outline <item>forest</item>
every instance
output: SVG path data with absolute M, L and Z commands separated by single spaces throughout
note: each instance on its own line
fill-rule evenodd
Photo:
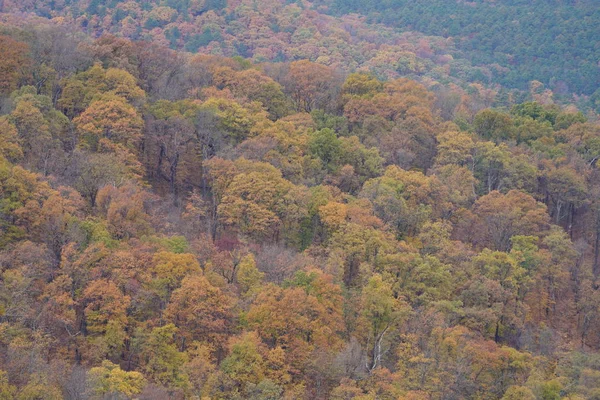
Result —
M 456 47 L 442 37 L 398 31 L 354 14 L 336 17 L 333 7 L 304 2 L 235 0 L 230 1 L 0 0 L 0 211 L 0 399 L 33 400 L 135 399 L 260 400 L 575 400 L 600 399 L 600 125 L 591 94 L 600 91 L 592 80 L 580 93 L 560 94 L 541 77 L 519 89 L 450 73 Z M 485 69 L 463 63 L 466 72 Z
M 600 56 L 598 46 L 600 10 L 594 0 L 563 1 L 559 0 L 528 1 L 520 0 L 481 0 L 469 2 L 438 0 L 419 1 L 399 0 L 375 1 L 351 0 L 318 0 L 317 4 L 326 5 L 333 14 L 357 13 L 367 15 L 370 20 L 407 31 L 418 31 L 426 34 L 453 38 L 461 56 L 476 65 L 489 65 L 491 69 L 489 79 L 506 86 L 525 89 L 531 80 L 541 81 L 557 92 L 568 93 L 593 94 L 600 84 L 597 62 Z
M 598 46 L 600 11 L 596 0 L 479 0 L 471 2 L 452 0 L 387 0 L 383 1 L 339 0 L 152 0 L 0 0 L 0 10 L 5 12 L 4 19 L 15 25 L 34 25 L 41 22 L 34 17 L 49 19 L 60 25 L 72 25 L 96 39 L 107 33 L 134 40 L 151 41 L 173 49 L 230 57 L 240 56 L 256 62 L 291 62 L 305 59 L 349 73 L 360 71 L 371 73 L 383 81 L 400 77 L 460 85 L 476 83 L 491 86 L 525 102 L 530 81 L 539 81 L 563 102 L 576 104 L 580 109 L 593 109 L 600 113 L 600 50 Z

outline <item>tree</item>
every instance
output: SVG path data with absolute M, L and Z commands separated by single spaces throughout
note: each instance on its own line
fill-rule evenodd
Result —
M 454 164 L 448 164 L 440 167 L 435 167 L 430 171 L 431 175 L 435 175 L 439 180 L 441 184 L 445 186 L 448 193 L 448 200 L 451 202 L 455 209 L 460 207 L 469 208 L 475 200 L 477 196 L 475 188 L 477 187 L 477 180 L 470 169 L 466 167 L 461 167 Z
M 557 168 L 552 168 L 544 172 L 545 191 L 550 200 L 548 206 L 552 205 L 551 210 L 551 215 L 557 225 L 565 218 L 567 218 L 569 232 L 572 228 L 575 209 L 582 206 L 586 200 L 586 195 L 587 189 L 585 177 L 574 169 L 567 166 L 561 166 Z
M 290 282 L 290 287 L 284 288 L 270 285 L 260 292 L 254 301 L 247 315 L 249 327 L 256 330 L 263 341 L 273 348 L 279 346 L 285 350 L 288 362 L 295 368 L 301 368 L 313 349 L 319 348 L 323 351 L 329 351 L 337 348 L 340 344 L 340 333 L 343 328 L 341 301 L 341 289 L 331 282 L 331 277 L 315 271 L 308 274 L 298 274 L 295 281 Z
M 339 161 L 340 165 L 351 165 L 354 169 L 355 173 L 360 177 L 361 181 L 371 178 L 373 178 L 381 174 L 383 163 L 383 159 L 380 155 L 378 149 L 374 147 L 368 148 L 362 144 L 356 136 L 352 136 L 347 138 L 340 138 Z
M 10 37 L 5 35 L 0 35 L 0 52 L 3 56 L 0 62 L 0 94 L 6 96 L 16 89 L 27 79 L 31 61 L 28 56 L 29 46 L 22 42 L 17 41 Z
M 213 75 L 213 79 L 215 86 L 220 89 L 226 88 L 231 90 L 234 96 L 251 101 L 258 101 L 263 105 L 269 114 L 271 119 L 276 120 L 289 114 L 290 109 L 290 105 L 288 100 L 283 93 L 281 85 L 259 71 L 257 69 L 251 68 L 240 71 L 235 71 L 231 68 L 226 66 L 224 67 L 216 68 Z
M 147 92 L 148 96 L 155 98 L 163 98 L 172 100 L 180 98 L 187 89 L 185 79 L 185 74 L 188 64 L 188 59 L 185 55 L 167 48 L 156 42 L 144 41 L 139 41 L 131 43 L 137 67 L 132 71 L 138 75 L 141 88 Z M 130 17 L 131 25 L 136 29 L 136 22 Z M 173 27 L 174 32 L 178 27 Z
M 523 386 L 510 386 L 504 394 L 501 400 L 535 400 L 535 396 L 532 391 L 528 388 Z
M 193 124 L 181 117 L 170 117 L 166 119 L 158 119 L 150 117 L 146 121 L 146 134 L 144 140 L 144 149 L 148 156 L 148 164 L 147 169 L 156 180 L 163 180 L 168 183 L 169 191 L 173 196 L 176 204 L 178 200 L 180 190 L 182 186 L 182 178 L 180 175 L 181 165 L 187 161 L 186 156 L 195 156 L 195 134 Z
M 89 201 L 91 207 L 95 207 L 98 193 L 104 186 L 120 186 L 128 176 L 127 166 L 123 165 L 115 154 L 105 153 L 86 153 L 76 150 L 72 156 L 72 166 L 74 177 L 74 181 L 73 185 L 81 194 L 85 198 Z
M 552 107 L 545 107 L 541 104 L 537 102 L 526 102 L 519 104 L 515 104 L 511 109 L 511 114 L 521 117 L 527 117 L 533 119 L 533 120 L 546 121 L 552 124 L 555 122 L 558 112 L 556 109 L 552 109 Z
M 34 400 L 42 398 L 50 400 L 59 400 L 62 398 L 62 394 L 59 388 L 49 383 L 47 377 L 39 374 L 33 374 L 28 384 L 23 387 L 16 398 L 19 400 Z
M 9 383 L 5 371 L 0 371 L 0 400 L 9 400 L 14 399 L 16 394 L 17 388 Z
M 255 295 L 260 289 L 265 274 L 257 269 L 253 254 L 249 254 L 240 260 L 236 278 L 243 295 L 248 296 Z
M 432 166 L 435 155 L 435 129 L 432 121 L 425 122 L 416 115 L 410 115 L 405 119 L 397 122 L 389 134 L 382 135 L 378 147 L 388 163 L 398 165 L 404 168 L 414 167 L 425 171 Z M 426 108 L 419 107 L 419 113 L 426 110 L 426 114 L 430 112 Z
M 415 307 L 420 307 L 435 302 L 450 300 L 451 287 L 453 286 L 453 278 L 450 271 L 450 266 L 443 263 L 434 256 L 425 256 L 421 257 L 416 254 L 412 254 L 395 261 L 386 267 L 384 275 L 386 281 L 392 283 L 392 287 L 395 293 L 402 295 L 405 300 Z
M 392 262 L 397 243 L 393 238 L 393 234 L 370 227 L 352 223 L 346 223 L 341 226 L 339 230 L 334 232 L 328 241 L 330 250 L 328 260 L 329 266 L 339 279 L 343 279 L 344 284 L 349 287 L 359 287 L 372 271 L 377 271 L 385 267 L 388 263 Z
M 567 233 L 558 227 L 554 226 L 542 240 L 540 244 L 542 257 L 537 268 L 537 274 L 535 277 L 535 294 L 539 295 L 537 299 L 533 298 L 538 304 L 538 308 L 531 307 L 532 313 L 534 310 L 539 312 L 539 318 L 548 320 L 551 325 L 557 322 L 556 313 L 563 307 L 568 306 L 564 298 L 567 291 L 569 279 L 578 284 L 582 279 L 582 275 L 577 262 L 573 262 L 578 256 L 577 252 Z
M 105 360 L 100 367 L 91 368 L 88 373 L 88 377 L 94 394 L 99 397 L 110 396 L 113 398 L 130 397 L 141 393 L 145 383 L 143 375 L 135 371 L 124 371 L 117 365 Z
M 484 139 L 496 141 L 505 140 L 513 138 L 513 133 L 514 129 L 513 122 L 510 115 L 490 109 L 486 109 L 479 112 L 475 117 L 473 124 L 476 133 Z
M 433 121 L 433 117 L 431 111 L 434 99 L 433 93 L 429 92 L 424 86 L 414 81 L 403 78 L 389 81 L 384 84 L 382 92 L 375 95 L 371 98 L 360 96 L 354 96 L 344 105 L 344 113 L 351 122 L 360 122 L 370 115 L 377 115 L 387 120 L 397 122 L 415 117 L 419 120 L 427 125 L 432 125 Z
M 515 235 L 523 235 L 528 234 L 539 235 L 548 228 L 549 218 L 544 205 L 538 202 L 532 197 L 520 191 L 512 190 L 505 195 L 495 191 L 478 199 L 473 207 L 476 218 L 473 225 L 468 228 L 473 233 L 472 240 L 476 245 L 502 251 L 510 250 L 510 239 Z
M 31 49 L 30 53 L 33 65 L 31 67 L 32 83 L 39 93 L 50 97 L 55 106 L 62 91 L 62 80 L 79 71 L 86 69 L 91 62 L 89 54 L 79 48 L 80 38 L 76 30 L 71 27 L 54 25 L 37 25 L 33 30 L 32 35 L 28 40 Z
M 325 168 L 331 171 L 335 169 L 339 162 L 342 150 L 340 141 L 335 134 L 333 130 L 326 128 L 325 129 L 314 132 L 308 145 L 308 148 L 311 154 L 319 158 L 322 162 Z
M 278 240 L 280 232 L 288 232 L 303 217 L 304 211 L 303 203 L 304 191 L 302 187 L 297 187 L 281 177 L 281 171 L 269 164 L 258 162 L 252 162 L 241 159 L 236 164 L 239 171 L 227 185 L 217 207 L 218 218 L 226 226 L 230 226 L 238 229 L 240 233 L 260 239 L 267 239 Z
M 314 109 L 321 109 L 325 108 L 330 99 L 334 97 L 335 84 L 336 78 L 333 70 L 327 66 L 314 63 L 306 60 L 292 62 L 289 67 L 289 72 L 284 83 L 286 90 L 290 95 L 294 102 L 296 107 L 296 111 L 309 113 Z
M 115 284 L 107 280 L 96 280 L 89 283 L 83 293 L 82 304 L 85 305 L 86 327 L 87 331 L 91 334 L 102 335 L 106 332 L 110 323 L 116 323 L 122 330 L 127 322 L 127 311 L 130 301 L 129 296 L 125 296 Z
M 438 144 L 438 153 L 435 160 L 437 165 L 455 164 L 461 166 L 466 166 L 470 165 L 473 159 L 473 151 L 475 147 L 475 144 L 473 140 L 468 134 L 459 132 L 445 132 L 437 136 Z
M 483 280 L 479 277 L 475 278 L 478 282 L 473 282 L 469 291 L 464 292 L 465 304 L 474 307 L 480 307 L 482 312 L 487 308 L 492 315 L 488 315 L 488 319 L 485 334 L 492 336 L 496 342 L 515 334 L 521 323 L 524 313 L 523 296 L 527 289 L 529 278 L 526 274 L 526 270 L 510 255 L 506 253 L 486 249 L 472 259 L 478 273 L 491 281 Z
M 182 338 L 181 345 L 182 350 L 194 340 L 208 343 L 218 349 L 223 344 L 231 326 L 233 301 L 219 288 L 212 285 L 204 276 L 192 275 L 183 279 L 180 287 L 173 292 L 164 314 L 165 319 L 181 329 L 180 334 Z
M 62 156 L 61 140 L 68 142 L 67 133 L 69 123 L 65 116 L 52 108 L 51 100 L 47 97 L 35 95 L 33 87 L 28 86 L 23 88 L 18 92 L 13 93 L 16 105 L 10 117 L 17 130 L 23 151 L 25 165 L 46 174 L 56 169 L 56 165 Z
M 84 207 L 83 200 L 79 194 L 73 189 L 66 187 L 57 187 L 58 191 L 53 193 L 44 200 L 39 209 L 36 213 L 33 203 L 28 204 L 31 208 L 27 207 L 19 213 L 22 219 L 28 218 L 31 222 L 28 228 L 29 233 L 40 242 L 44 242 L 47 246 L 55 255 L 58 260 L 64 246 L 71 240 L 71 234 L 69 231 L 82 215 L 82 211 Z M 25 216 L 28 211 L 33 212 L 38 215 Z
M 266 114 L 259 105 L 254 104 L 253 108 L 251 104 L 246 108 L 234 101 L 228 99 L 222 98 L 211 97 L 201 105 L 200 112 L 210 112 L 215 118 L 216 126 L 204 127 L 212 129 L 217 128 L 224 136 L 225 141 L 230 145 L 236 145 L 256 132 L 255 127 L 258 123 L 269 121 L 266 117 Z
M 441 217 L 448 207 L 446 190 L 435 176 L 428 177 L 417 171 L 406 171 L 395 166 L 391 166 L 386 169 L 385 174 L 381 177 L 369 180 L 365 183 L 359 196 L 367 198 L 373 203 L 375 214 L 385 223 L 394 228 L 399 236 L 408 235 L 414 235 L 427 218 L 434 217 Z
M 145 360 L 145 364 L 144 369 L 148 377 L 163 385 L 174 389 L 187 388 L 189 384 L 189 379 L 183 367 L 187 359 L 187 354 L 179 351 L 174 343 L 174 338 L 178 330 L 173 324 L 168 324 L 164 326 L 152 329 L 143 345 L 142 354 Z
M 588 166 L 593 167 L 597 165 L 597 162 L 600 157 L 600 128 L 590 123 L 586 123 L 584 124 L 575 124 L 568 128 L 557 133 L 558 137 L 560 141 L 568 142 L 581 156 Z
M 507 166 L 510 162 L 510 155 L 507 148 L 504 144 L 497 146 L 490 142 L 481 142 L 476 145 L 473 167 L 473 174 L 479 181 L 483 193 L 489 193 L 494 190 L 499 190 L 504 187 L 504 183 L 507 173 Z
M 150 217 L 147 212 L 147 204 L 150 198 L 149 194 L 145 192 L 140 188 L 132 184 L 128 184 L 118 187 L 108 185 L 99 190 L 96 197 L 96 207 L 106 218 L 108 229 L 116 238 L 126 238 L 144 235 L 151 232 Z
M 137 106 L 142 104 L 145 99 L 146 94 L 137 84 L 136 78 L 126 71 L 121 69 L 113 68 L 105 69 L 99 64 L 94 64 L 92 67 L 65 80 L 61 97 L 58 102 L 58 104 L 68 117 L 73 118 L 79 115 L 96 100 L 102 97 L 112 97 L 117 96 L 129 103 Z
M 526 142 L 527 143 L 546 139 L 547 140 L 553 136 L 553 131 L 551 123 L 547 121 L 541 121 L 529 118 L 517 118 L 515 122 L 515 137 L 518 143 Z
M 0 155 L 8 160 L 13 162 L 17 161 L 23 157 L 23 151 L 19 144 L 18 137 L 18 132 L 14 124 L 9 121 L 7 117 L 0 117 Z
M 229 354 L 223 361 L 220 366 L 224 373 L 236 382 L 239 387 L 243 388 L 250 384 L 257 384 L 262 381 L 265 375 L 265 361 L 259 350 L 263 346 L 258 335 L 254 332 L 249 332 L 231 340 L 229 346 L 230 350 Z
M 393 331 L 406 315 L 410 308 L 402 299 L 395 297 L 391 286 L 384 282 L 380 274 L 374 274 L 362 290 L 361 301 L 361 313 L 367 332 L 366 342 L 369 358 L 366 362 L 366 368 L 371 373 L 381 365 L 385 351 L 385 345 L 386 335 L 391 337 L 394 333 Z
M 179 254 L 165 251 L 161 251 L 154 254 L 152 262 L 151 272 L 154 278 L 153 286 L 157 291 L 160 297 L 167 300 L 175 288 L 179 287 L 182 281 L 187 275 L 200 273 L 200 266 L 196 258 L 193 254 Z
M 371 75 L 362 73 L 354 73 L 349 75 L 348 75 L 342 87 L 342 97 L 348 100 L 355 97 L 372 97 L 377 93 L 382 92 L 384 84 L 375 77 Z
M 96 152 L 101 138 L 105 138 L 113 142 L 124 146 L 133 153 L 137 153 L 142 136 L 143 121 L 136 109 L 127 102 L 125 98 L 112 94 L 103 96 L 89 105 L 82 114 L 75 118 L 73 121 L 81 137 L 81 146 Z
M 477 192 L 483 195 L 495 190 L 504 192 L 513 189 L 532 192 L 537 189 L 537 178 L 538 172 L 536 166 L 531 163 L 525 154 L 513 154 L 505 143 L 495 145 L 491 142 L 480 142 L 476 144 L 471 169 L 475 177 L 478 179 L 479 183 Z
M 217 369 L 216 361 L 212 355 L 210 346 L 199 343 L 194 343 L 188 350 L 189 360 L 184 367 L 185 371 L 189 378 L 193 391 L 201 395 L 207 392 L 210 387 L 211 380 L 214 380 Z

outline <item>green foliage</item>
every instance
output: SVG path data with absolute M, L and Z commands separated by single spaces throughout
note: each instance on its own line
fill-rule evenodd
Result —
M 504 140 L 512 138 L 513 123 L 509 115 L 489 109 L 485 109 L 477 114 L 473 123 L 473 126 L 476 133 L 485 139 L 498 140 Z
M 341 143 L 332 129 L 326 128 L 325 129 L 319 130 L 314 133 L 309 143 L 309 150 L 313 156 L 320 158 L 325 167 L 331 170 L 335 169 L 340 157 Z
M 243 384 L 253 383 L 256 384 L 263 380 L 264 372 L 264 361 L 258 350 L 258 336 L 254 333 L 248 333 L 243 336 L 232 345 L 230 354 L 221 364 L 221 369 L 232 379 Z
M 256 266 L 256 263 L 252 254 L 250 254 L 242 258 L 238 267 L 237 279 L 243 294 L 249 295 L 247 294 L 257 293 L 264 277 L 264 273 L 260 272 Z
M 5 371 L 0 371 L 0 400 L 9 400 L 13 399 L 17 391 L 17 388 L 9 383 Z
M 357 13 L 368 15 L 370 19 L 403 30 L 410 29 L 432 35 L 458 38 L 457 45 L 461 55 L 470 60 L 473 65 L 497 64 L 508 69 L 493 69 L 493 80 L 504 85 L 526 89 L 529 81 L 536 79 L 546 84 L 556 84 L 560 82 L 574 92 L 591 94 L 600 83 L 595 64 L 598 57 L 598 49 L 594 47 L 595 25 L 599 18 L 599 11 L 593 2 L 562 2 L 534 3 L 517 0 L 509 0 L 499 3 L 482 1 L 471 4 L 443 0 L 425 1 L 394 0 L 378 2 L 338 0 L 322 0 L 317 3 L 327 3 L 334 14 Z M 481 82 L 482 78 L 470 77 Z
M 174 338 L 178 330 L 176 326 L 172 324 L 164 325 L 166 326 L 154 328 L 150 333 L 144 344 L 143 350 L 147 359 L 147 363 L 145 369 L 147 375 L 156 381 L 168 387 L 175 388 L 186 388 L 189 384 L 188 377 L 183 370 L 183 365 L 187 360 L 187 355 L 179 351 L 175 345 Z
M 93 368 L 88 373 L 88 378 L 91 383 L 93 392 L 99 397 L 108 396 L 113 396 L 117 398 L 124 396 L 130 397 L 140 393 L 144 386 L 144 379 L 141 373 L 133 371 L 128 372 L 124 371 L 117 365 L 105 360 L 102 362 L 102 366 Z
M 161 237 L 151 236 L 142 238 L 145 240 L 157 246 L 157 248 L 162 249 L 170 253 L 177 254 L 182 254 L 188 252 L 189 248 L 189 243 L 185 236 L 177 235 L 173 235 L 175 236 Z
M 535 400 L 535 396 L 529 388 L 521 386 L 510 386 L 502 398 L 502 400 L 515 400 L 519 399 L 526 400 Z
M 210 28 L 211 27 L 206 27 L 202 33 L 193 35 L 187 42 L 185 46 L 185 50 L 192 52 L 198 51 L 200 47 L 206 46 L 214 41 L 219 41 L 223 39 L 220 32 Z
M 86 239 L 84 243 L 84 246 L 99 242 L 104 244 L 108 248 L 115 248 L 118 244 L 118 242 L 112 238 L 112 236 L 108 230 L 105 222 L 100 220 L 89 219 L 84 221 L 80 225 L 86 235 Z

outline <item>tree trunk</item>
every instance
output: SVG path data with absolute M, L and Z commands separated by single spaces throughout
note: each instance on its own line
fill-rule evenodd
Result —
M 176 181 L 177 179 L 177 171 L 179 158 L 179 154 L 176 154 L 173 161 L 170 166 L 170 190 L 174 198 L 174 205 L 177 206 L 178 204 L 178 190 Z
M 600 272 L 599 257 L 600 259 L 600 212 L 598 212 L 596 219 L 595 239 L 594 248 L 593 274 L 596 279 L 599 276 Z

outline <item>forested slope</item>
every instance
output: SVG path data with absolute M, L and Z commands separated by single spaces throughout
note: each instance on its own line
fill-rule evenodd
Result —
M 466 2 L 440 0 L 430 1 L 362 1 L 334 0 L 299 1 L 269 0 L 150 0 L 141 2 L 130 0 L 75 0 L 71 1 L 27 0 L 3 0 L 1 9 L 13 17 L 10 23 L 22 23 L 35 15 L 63 24 L 72 25 L 94 37 L 109 33 L 133 40 L 148 40 L 176 49 L 230 57 L 241 56 L 259 62 L 289 62 L 305 59 L 349 72 L 368 71 L 385 80 L 405 76 L 421 80 L 462 85 L 476 83 L 511 92 L 514 97 L 528 91 L 531 81 L 539 81 L 564 103 L 577 102 L 579 107 L 600 110 L 600 51 L 597 45 L 600 38 L 600 10 L 596 1 L 520 1 L 514 0 Z
M 392 76 L 386 80 L 369 72 L 349 73 L 345 68 L 306 60 L 277 63 L 179 51 L 157 42 L 135 41 L 109 34 L 93 39 L 65 17 L 39 18 L 26 14 L 4 14 L 0 40 L 0 398 L 15 399 L 405 399 L 594 399 L 600 397 L 600 128 L 593 113 L 582 113 L 573 105 L 555 105 L 552 92 L 535 82 L 520 98 L 498 87 Z
M 591 95 L 600 87 L 600 72 L 598 64 L 600 50 L 597 45 L 600 35 L 600 9 L 596 1 L 533 1 L 511 0 L 490 1 L 484 0 L 471 2 L 438 0 L 421 0 L 415 1 L 399 0 L 383 1 L 323 0 L 315 3 L 328 5 L 331 12 L 335 14 L 356 13 L 368 15 L 370 20 L 398 28 L 404 31 L 416 31 L 431 35 L 454 38 L 461 55 L 476 65 L 490 65 L 491 80 L 507 86 L 526 89 L 529 81 L 538 80 L 560 92 L 572 92 Z

